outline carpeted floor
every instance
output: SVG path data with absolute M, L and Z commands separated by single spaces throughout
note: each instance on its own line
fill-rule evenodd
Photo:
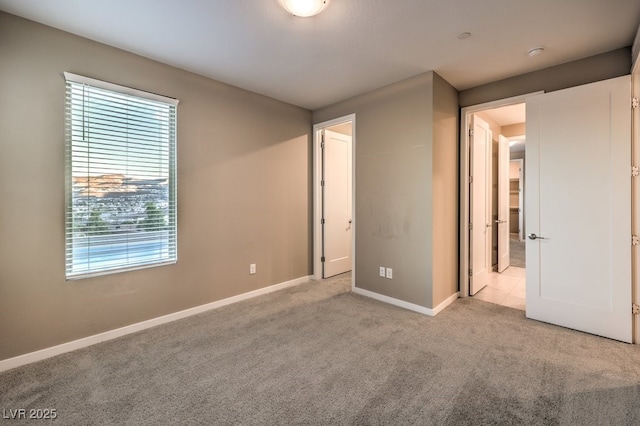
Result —
M 57 425 L 113 424 L 150 425 L 167 424 L 235 424 L 250 425 L 309 424 L 462 425 L 521 424 L 640 425 L 640 347 L 625 344 L 525 319 L 523 312 L 470 298 L 458 300 L 433 319 L 348 292 L 349 275 L 322 282 L 313 282 L 229 306 L 0 374 L 0 409 L 57 409 Z M 21 420 L 6 424 L 28 424 Z
M 510 234 L 510 266 L 525 268 L 526 267 L 525 256 L 525 241 L 519 241 L 517 234 Z

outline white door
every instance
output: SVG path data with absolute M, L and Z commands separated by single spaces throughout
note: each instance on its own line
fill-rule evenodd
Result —
M 626 76 L 532 97 L 527 101 L 526 110 L 527 119 L 526 182 L 527 239 L 526 254 L 527 317 L 631 343 L 632 335 L 631 291 L 631 139 L 630 78 Z
M 498 228 L 498 272 L 502 272 L 509 267 L 510 261 L 510 226 L 509 222 L 510 208 L 510 175 L 509 171 L 510 165 L 510 156 L 509 143 L 508 139 L 499 134 L 498 167 L 498 219 L 495 221 Z
M 470 138 L 470 168 L 471 172 L 470 195 L 470 270 L 470 294 L 474 295 L 487 285 L 488 275 L 491 269 L 491 239 L 490 186 L 489 167 L 492 136 L 489 125 L 483 120 L 472 114 L 470 124 L 472 131 Z
M 352 163 L 351 136 L 325 130 L 322 149 L 323 155 L 322 167 L 323 171 L 323 254 L 323 279 L 352 270 Z

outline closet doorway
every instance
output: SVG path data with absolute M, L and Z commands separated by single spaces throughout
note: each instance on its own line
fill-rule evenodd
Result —
M 352 271 L 355 263 L 355 231 L 354 186 L 355 114 L 314 125 L 313 141 L 314 173 L 314 278 L 319 280 Z M 352 286 L 356 275 L 352 272 Z

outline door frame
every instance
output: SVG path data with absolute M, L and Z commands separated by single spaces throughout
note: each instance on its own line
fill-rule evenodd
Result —
M 353 290 L 355 286 L 356 233 L 356 205 L 355 201 L 356 187 L 356 180 L 355 176 L 356 166 L 356 114 L 354 113 L 345 116 L 315 124 L 313 126 L 313 145 L 312 149 L 313 161 L 313 242 L 313 278 L 316 280 L 322 280 L 322 226 L 321 222 L 322 214 L 322 192 L 321 188 L 322 170 L 321 134 L 324 129 L 348 122 L 352 122 L 352 141 L 351 145 L 352 171 L 352 258 L 351 285 Z
M 461 108 L 460 133 L 460 188 L 459 186 L 460 198 L 459 202 L 460 206 L 459 240 L 460 252 L 459 279 L 459 297 L 469 297 L 469 227 L 470 207 L 469 198 L 470 146 L 468 129 L 471 115 L 486 110 L 515 104 L 524 103 L 528 97 L 539 94 L 544 93 L 544 90 L 480 104 Z

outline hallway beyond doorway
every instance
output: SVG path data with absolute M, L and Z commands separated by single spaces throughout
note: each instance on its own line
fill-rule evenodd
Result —
M 510 267 L 526 268 L 525 254 L 526 252 L 525 241 L 520 241 L 517 234 L 510 234 Z
M 473 297 L 484 301 L 525 311 L 526 303 L 526 277 L 524 268 L 510 266 L 502 273 L 493 272 L 489 274 L 488 285 L 484 288 Z

